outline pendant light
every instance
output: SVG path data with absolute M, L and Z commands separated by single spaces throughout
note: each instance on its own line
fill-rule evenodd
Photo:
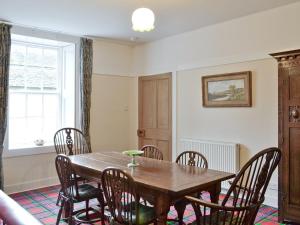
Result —
M 132 28 L 134 31 L 141 32 L 148 32 L 154 29 L 155 16 L 152 10 L 148 8 L 139 8 L 135 10 L 132 15 Z

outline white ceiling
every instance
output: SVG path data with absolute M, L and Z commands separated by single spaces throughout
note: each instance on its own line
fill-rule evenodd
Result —
M 172 35 L 181 33 L 224 21 L 229 20 L 265 10 L 296 2 L 300 0 L 0 0 L 0 19 L 9 21 L 16 24 L 48 30 L 56 31 L 76 35 L 85 35 L 129 41 L 133 37 L 138 37 L 137 42 L 143 42 L 155 40 Z M 138 33 L 131 30 L 131 14 L 133 10 L 142 6 L 148 7 L 153 10 L 156 16 L 156 29 L 148 33 Z

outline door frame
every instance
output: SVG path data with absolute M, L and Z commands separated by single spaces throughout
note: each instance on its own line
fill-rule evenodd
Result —
M 175 71 L 172 72 L 172 161 L 175 162 L 178 154 L 177 149 L 177 72 Z

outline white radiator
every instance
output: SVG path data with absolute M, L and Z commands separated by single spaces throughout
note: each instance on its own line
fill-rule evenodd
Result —
M 211 169 L 228 172 L 235 173 L 239 172 L 240 166 L 239 144 L 233 143 L 222 142 L 212 141 L 197 140 L 191 139 L 180 139 L 180 147 L 178 150 L 178 155 L 184 151 L 196 151 L 204 155 L 208 162 L 209 169 Z M 227 189 L 229 186 L 228 182 L 223 182 L 221 187 Z

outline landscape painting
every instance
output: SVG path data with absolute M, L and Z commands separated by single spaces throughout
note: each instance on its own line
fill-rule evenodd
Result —
M 245 72 L 234 73 L 208 76 L 202 77 L 203 102 L 203 106 L 208 107 L 250 107 L 252 103 L 251 102 L 251 71 L 247 71 Z

